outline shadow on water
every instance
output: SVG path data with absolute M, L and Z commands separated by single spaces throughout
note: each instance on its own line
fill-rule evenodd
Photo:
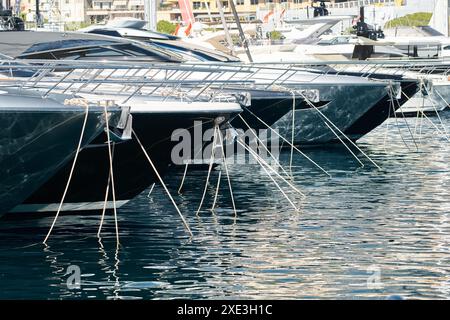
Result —
M 109 299 L 214 298 L 321 298 L 382 299 L 394 295 L 406 298 L 450 298 L 449 253 L 450 244 L 449 147 L 436 133 L 433 127 L 423 125 L 419 151 L 406 148 L 398 132 L 410 146 L 414 144 L 404 123 L 395 128 L 395 121 L 390 119 L 388 128 L 384 125 L 357 144 L 383 169 L 378 169 L 365 160 L 363 169 L 344 147 L 335 145 L 321 148 L 310 148 L 303 150 L 331 174 L 331 179 L 298 154 L 294 156 L 292 168 L 289 168 L 290 149 L 281 153 L 280 161 L 292 175 L 292 181 L 306 196 L 305 200 L 282 183 L 283 188 L 300 209 L 297 213 L 261 168 L 257 164 L 236 165 L 229 168 L 238 214 L 235 219 L 226 182 L 223 175 L 216 209 L 211 212 L 218 172 L 214 169 L 203 208 L 196 217 L 206 178 L 205 171 L 188 171 L 183 195 L 176 194 L 184 171 L 174 170 L 165 180 L 195 235 L 191 240 L 188 236 L 175 210 L 160 185 L 148 196 L 148 190 L 118 211 L 121 246 L 116 250 L 113 214 L 108 213 L 101 240 L 96 237 L 100 214 L 61 215 L 46 247 L 42 243 L 54 216 L 10 217 L 0 219 L 0 298 L 86 298 Z M 81 284 L 78 288 L 71 280 L 79 267 Z M 450 131 L 450 119 L 444 118 L 445 124 Z M 414 119 L 408 121 L 413 126 Z

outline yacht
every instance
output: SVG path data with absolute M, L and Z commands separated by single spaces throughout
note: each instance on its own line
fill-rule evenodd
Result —
M 291 137 L 292 129 L 292 109 L 296 113 L 295 120 L 295 144 L 315 144 L 326 143 L 339 140 L 323 120 L 322 116 L 316 111 L 317 107 L 343 132 L 351 134 L 356 140 L 372 130 L 387 118 L 389 113 L 384 111 L 392 105 L 386 82 L 381 79 L 371 81 L 364 78 L 341 75 L 317 75 L 317 70 L 294 71 L 295 75 L 290 77 L 289 81 L 280 80 L 276 83 L 281 83 L 286 90 L 284 99 L 287 108 L 279 113 L 283 116 L 270 124 L 280 130 L 285 137 Z M 139 26 L 124 28 L 102 27 L 98 26 L 89 28 L 88 32 L 99 34 L 109 34 L 117 37 L 138 39 L 165 49 L 173 51 L 192 63 L 222 63 L 230 65 L 241 65 L 236 59 L 218 51 L 213 51 L 206 48 L 179 40 L 155 38 L 153 33 L 139 28 Z M 257 91 L 250 91 L 252 98 L 253 110 L 265 109 L 259 105 L 260 100 L 269 96 L 274 97 L 277 92 L 268 92 L 268 85 L 284 73 L 291 74 L 289 68 L 282 65 L 274 65 L 267 67 L 258 64 L 253 66 L 258 85 L 264 89 Z M 307 104 L 301 96 L 297 96 L 297 106 L 289 108 L 293 94 L 297 90 L 308 92 L 317 92 L 317 99 Z M 261 125 L 255 118 L 246 114 L 246 107 L 243 114 L 258 129 Z M 242 127 L 237 118 L 232 124 L 237 127 Z M 416 84 L 409 83 L 405 86 L 413 87 L 417 88 Z M 236 91 L 239 87 L 231 87 L 228 89 Z M 333 20 L 328 26 L 335 24 L 337 20 Z M 398 103 L 405 103 L 402 99 Z M 252 65 L 248 65 L 250 69 Z
M 83 148 L 99 136 L 103 132 L 105 124 L 104 108 L 95 104 L 89 104 L 87 109 L 85 105 L 74 100 L 72 95 L 53 94 L 43 97 L 40 93 L 30 89 L 19 89 L 11 86 L 11 82 L 0 79 L 0 120 L 2 124 L 0 154 L 0 215 L 4 214 L 21 203 L 55 175 L 63 166 L 71 166 L 71 161 L 75 155 L 82 131 L 84 136 L 79 147 Z M 107 107 L 111 123 L 115 122 L 122 111 L 119 107 Z M 64 188 L 63 184 L 57 194 L 60 195 Z
M 178 98 L 176 90 L 184 83 L 180 81 L 171 84 L 169 80 L 158 85 L 169 93 L 163 96 L 151 93 L 156 85 L 137 82 L 137 72 L 150 72 L 169 73 L 175 71 L 185 72 L 187 68 L 182 68 L 179 64 L 171 65 L 164 69 L 164 64 L 174 55 L 160 50 L 148 53 L 142 48 L 132 42 L 96 41 L 95 45 L 89 41 L 93 36 L 77 37 L 70 35 L 58 34 L 59 41 L 36 43 L 36 32 L 10 32 L 0 35 L 5 53 L 14 56 L 13 47 L 26 52 L 21 58 L 26 58 L 32 52 L 38 53 L 43 60 L 28 60 L 30 65 L 41 66 L 44 60 L 46 66 L 54 64 L 53 71 L 41 80 L 38 89 L 45 93 L 50 88 L 54 93 L 71 92 L 89 101 L 113 100 L 123 108 L 130 108 L 133 130 L 140 139 L 114 143 L 114 160 L 116 207 L 120 207 L 154 183 L 160 181 L 141 148 L 142 144 L 161 177 L 172 163 L 171 152 L 178 141 L 172 141 L 172 134 L 175 130 L 186 129 L 192 137 L 200 124 L 202 133 L 216 126 L 226 127 L 229 120 L 243 111 L 233 96 L 231 101 L 225 100 L 190 99 L 186 97 Z M 104 132 L 80 152 L 69 190 L 62 211 L 102 210 L 104 204 L 109 175 L 108 157 L 109 153 Z M 10 212 L 49 212 L 56 211 L 71 169 L 70 165 L 66 164 L 44 184 L 30 195 L 19 205 L 14 207 Z M 14 75 L 18 81 L 32 83 L 37 76 L 23 73 Z M 116 77 L 104 77 L 112 70 L 116 70 Z M 40 36 L 54 37 L 54 33 L 44 32 Z M 115 204 L 108 202 L 106 208 L 110 209 Z M 57 60 L 59 53 L 67 59 Z M 46 54 L 53 55 L 53 59 L 46 59 Z M 76 53 L 83 58 L 74 59 Z M 78 66 L 70 71 L 71 65 Z M 26 60 L 16 60 L 22 64 Z M 87 74 L 95 75 L 90 79 Z

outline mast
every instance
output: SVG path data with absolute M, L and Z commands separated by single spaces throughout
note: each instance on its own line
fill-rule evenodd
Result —
M 40 9 L 40 0 L 36 0 L 36 11 L 35 9 L 36 17 L 36 27 L 37 27 L 41 26 L 41 22 Z
M 228 44 L 232 54 L 234 54 L 234 47 L 233 42 L 231 38 L 227 24 L 225 18 L 222 5 L 221 0 L 216 0 L 217 7 L 219 12 L 224 30 L 226 40 Z
M 229 0 L 230 5 L 239 33 L 241 45 L 243 46 L 246 52 L 249 62 L 253 62 L 253 61 L 248 45 L 247 40 L 243 31 L 240 21 L 234 2 L 234 0 Z
M 149 30 L 156 31 L 157 27 L 157 10 L 158 0 L 144 0 L 144 15 L 145 19 L 147 22 L 147 29 Z

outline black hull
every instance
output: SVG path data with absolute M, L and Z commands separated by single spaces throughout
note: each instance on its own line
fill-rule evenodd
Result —
M 396 100 L 392 105 L 391 97 L 388 95 L 377 103 L 377 104 L 361 117 L 350 127 L 344 132 L 349 138 L 356 141 L 379 126 L 404 104 L 419 91 L 419 82 L 412 80 L 410 81 L 401 81 L 402 94 L 401 98 Z
M 293 96 L 290 94 L 285 92 L 250 90 L 251 96 L 251 106 L 243 106 L 243 111 L 240 115 L 251 128 L 256 130 L 267 129 L 267 127 L 263 122 L 270 126 L 271 126 L 277 121 L 293 109 Z M 249 128 L 240 117 L 236 117 L 231 123 L 234 128 L 246 130 Z M 297 96 L 295 99 L 295 110 L 308 108 L 303 99 Z M 260 118 L 262 121 L 258 120 L 256 117 Z
M 0 122 L 3 129 L 0 134 L 1 143 L 0 150 L 0 215 L 7 212 L 23 201 L 56 173 L 63 165 L 70 162 L 76 152 L 85 116 L 85 111 L 84 107 L 66 106 L 54 99 L 44 99 L 36 95 L 14 90 L 15 94 L 11 95 L 2 94 L 0 105 Z M 89 143 L 103 131 L 104 124 L 103 119 L 103 111 L 99 107 L 95 112 L 92 107 L 86 123 L 82 147 Z
M 194 129 L 194 121 L 202 121 L 203 130 L 213 127 L 215 118 L 221 116 L 227 119 L 231 114 L 207 114 L 203 113 L 160 114 L 144 113 L 133 114 L 133 128 L 160 174 L 164 176 L 171 162 L 171 150 L 178 141 L 171 141 L 171 137 L 174 130 L 182 128 L 188 129 L 192 136 Z M 64 211 L 93 210 L 102 210 L 109 174 L 109 157 L 105 133 L 80 153 L 79 159 L 65 201 L 68 205 L 63 207 Z M 135 137 L 130 141 L 114 144 L 113 162 L 116 200 L 118 203 L 127 201 L 138 195 L 153 183 L 158 182 L 157 176 L 149 163 Z M 55 205 L 61 201 L 62 194 L 68 178 L 70 167 L 66 166 L 24 202 L 19 211 L 24 212 L 47 212 L 55 210 Z M 113 200 L 110 193 L 109 201 Z

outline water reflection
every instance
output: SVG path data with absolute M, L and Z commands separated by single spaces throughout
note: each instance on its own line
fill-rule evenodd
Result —
M 306 200 L 286 188 L 288 194 L 300 207 L 300 212 L 295 212 L 273 183 L 257 165 L 233 166 L 230 172 L 238 213 L 235 220 L 226 180 L 222 182 L 216 210 L 211 211 L 218 171 L 213 172 L 205 203 L 199 217 L 195 215 L 203 190 L 206 172 L 190 171 L 185 182 L 185 194 L 175 196 L 180 209 L 186 216 L 194 234 L 192 239 L 187 235 L 179 218 L 161 187 L 156 186 L 149 198 L 146 192 L 119 212 L 119 222 L 121 246 L 116 248 L 113 216 L 107 216 L 101 238 L 96 237 L 100 215 L 64 216 L 59 220 L 47 246 L 41 245 L 53 217 L 24 219 L 12 218 L 2 219 L 0 226 L 0 298 L 85 298 L 118 299 L 209 298 L 384 298 L 396 295 L 406 298 L 450 298 L 450 256 L 449 143 L 436 133 L 436 128 L 423 123 L 419 151 L 413 151 L 414 142 L 405 123 L 391 121 L 358 144 L 383 168 L 379 171 L 366 160 L 363 169 L 343 147 L 312 148 L 306 153 L 332 174 L 331 180 L 300 156 L 294 158 L 292 170 L 294 183 L 307 195 Z M 78 290 L 67 287 L 68 266 L 79 265 L 81 272 L 81 286 Z M 182 171 L 172 174 L 166 181 L 175 195 L 182 176 Z M 290 155 L 289 151 L 281 154 L 281 162 L 288 165 Z M 450 117 L 442 120 L 450 131 Z M 367 285 L 374 276 L 377 286 Z M 409 121 L 410 128 L 414 129 L 414 120 Z

